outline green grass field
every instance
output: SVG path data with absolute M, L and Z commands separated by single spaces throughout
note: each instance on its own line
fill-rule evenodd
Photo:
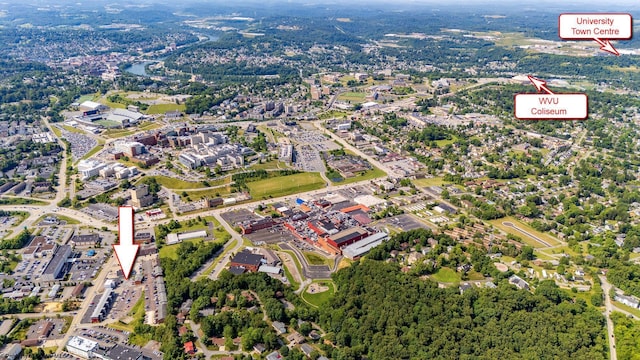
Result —
M 563 244 L 559 240 L 547 234 L 538 231 L 526 224 L 513 217 L 505 217 L 503 218 L 489 221 L 490 224 L 509 234 L 511 234 L 520 237 L 526 244 L 536 248 L 542 248 L 546 247 L 544 244 L 511 227 L 506 226 L 501 223 L 506 222 L 510 222 L 519 228 L 547 242 L 552 246 L 555 246 Z
M 326 291 L 318 293 L 311 293 L 307 292 L 308 287 L 301 295 L 303 299 L 308 303 L 313 306 L 318 307 L 329 301 L 331 297 L 332 297 L 336 290 L 333 281 L 325 280 L 320 280 L 322 281 L 317 281 L 313 282 L 330 288 Z
M 351 114 L 346 112 L 342 111 L 331 110 L 326 112 L 319 115 L 319 119 L 323 120 L 326 119 L 337 118 L 339 119 L 348 117 Z
M 428 178 L 412 180 L 412 181 L 416 186 L 423 187 L 438 186 L 442 186 L 444 183 L 442 177 L 434 177 L 432 178 Z
M 373 169 L 367 171 L 362 174 L 337 182 L 331 182 L 334 184 L 350 184 L 356 182 L 375 179 L 376 178 L 383 177 L 387 175 L 384 171 L 377 168 L 378 167 L 373 167 Z M 327 175 L 330 179 L 332 178 Z
M 166 258 L 177 259 L 177 250 L 181 243 L 170 245 L 165 245 L 160 249 L 158 253 L 160 258 Z M 201 238 L 195 238 L 197 239 L 192 239 L 184 240 L 183 243 L 188 242 L 198 242 L 204 240 Z M 186 232 L 189 230 L 183 230 L 182 228 L 178 230 L 180 231 L 178 232 Z
M 107 120 L 99 120 L 94 123 L 100 125 L 106 128 L 117 128 L 121 126 L 121 123 L 115 121 Z
M 141 125 L 136 128 L 139 130 L 145 131 L 152 130 L 162 127 L 162 124 L 154 122 L 148 121 L 150 122 L 145 122 Z
M 163 176 L 154 176 L 145 178 L 155 178 L 158 183 L 159 184 L 170 189 L 179 190 L 186 190 L 191 189 L 206 188 L 207 186 L 201 182 L 191 182 L 169 177 Z M 207 181 L 210 186 L 216 186 L 226 184 L 230 182 L 230 178 L 225 178 L 221 180 Z
M 640 317 L 640 309 L 633 308 L 619 302 L 615 301 L 612 298 L 612 301 L 611 301 L 614 306 L 626 311 L 638 317 Z
M 310 265 L 323 265 L 327 264 L 327 259 L 317 254 L 309 252 L 305 252 L 303 253 L 307 261 Z
M 37 224 L 42 221 L 45 217 L 52 216 L 62 221 L 67 221 L 65 222 L 69 225 L 73 225 L 80 224 L 80 221 L 73 219 L 63 215 L 57 214 L 47 213 L 42 216 L 36 220 L 35 224 Z
M 343 93 L 338 96 L 338 100 L 354 102 L 364 102 L 364 101 L 366 97 L 366 93 L 362 92 L 347 92 Z
M 163 114 L 170 111 L 174 111 L 178 110 L 182 112 L 184 112 L 186 108 L 187 107 L 183 104 L 156 104 L 154 105 L 150 105 L 148 109 L 146 111 L 147 114 Z
M 101 150 L 103 147 L 103 145 L 101 144 L 96 146 L 92 149 L 80 159 L 78 161 L 90 158 L 91 157 Z
M 47 202 L 30 199 L 24 198 L 13 198 L 4 197 L 0 198 L 0 205 L 47 205 Z
M 82 134 L 86 134 L 85 132 L 79 129 L 69 126 L 65 125 L 61 125 L 64 129 L 70 132 L 75 133 Z
M 319 173 L 300 173 L 291 175 L 266 179 L 248 183 L 247 185 L 253 198 L 258 199 L 284 196 L 297 193 L 320 189 L 326 186 Z
M 230 194 L 231 190 L 229 186 L 219 187 L 211 189 L 194 191 L 184 190 L 188 198 L 194 201 L 205 198 L 210 198 L 217 197 Z M 183 192 L 180 192 L 181 197 Z
M 111 138 L 116 138 L 128 136 L 135 134 L 136 130 L 124 129 L 109 129 L 104 132 L 104 136 Z
M 285 169 L 290 168 L 287 164 L 278 160 L 271 160 L 271 161 L 260 163 L 250 166 L 251 169 L 257 169 L 255 170 L 262 169 L 268 170 L 271 169 Z
M 92 101 L 95 99 L 95 95 L 91 94 L 86 94 L 88 95 L 83 95 L 78 98 L 77 102 L 80 103 L 87 101 Z
M 461 281 L 460 274 L 459 274 L 455 271 L 449 268 L 445 267 L 444 267 L 434 274 L 429 276 L 429 277 L 435 281 L 439 282 L 448 283 L 460 282 Z
M 436 139 L 436 143 L 439 148 L 442 148 L 447 145 L 452 144 L 457 140 L 455 137 L 451 139 L 437 140 Z
M 294 278 L 292 274 L 287 267 L 288 266 L 283 266 L 283 270 L 284 268 L 285 275 L 288 281 L 291 286 L 292 290 L 297 290 L 300 286 L 300 285 Z

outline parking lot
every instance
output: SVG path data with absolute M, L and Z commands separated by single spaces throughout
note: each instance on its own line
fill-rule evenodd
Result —
M 285 229 L 281 226 L 276 226 L 269 229 L 264 229 L 253 232 L 249 234 L 243 236 L 247 238 L 255 245 L 258 245 L 259 242 L 263 242 L 267 244 L 275 244 L 281 242 L 288 242 L 293 241 L 296 239 L 291 233 L 291 232 Z
M 59 127 L 62 133 L 62 137 L 70 142 L 71 146 L 72 156 L 74 160 L 76 160 L 82 157 L 97 145 L 97 141 L 91 137 L 77 133 L 70 132 L 61 127 Z
M 41 338 L 44 342 L 44 340 L 59 339 L 63 337 L 62 331 L 65 324 L 65 320 L 61 318 L 47 318 L 49 319 L 39 320 L 29 327 L 26 334 L 26 339 L 36 339 Z M 42 339 L 41 336 L 43 332 L 50 322 L 52 326 L 49 331 L 46 333 Z
M 383 226 L 386 224 L 399 228 L 403 231 L 407 231 L 415 229 L 424 228 L 430 228 L 427 225 L 415 219 L 411 216 L 407 214 L 402 214 L 389 218 L 383 219 L 378 222 L 378 227 Z
M 70 269 L 71 276 L 69 281 L 78 282 L 82 282 L 91 280 L 97 275 L 99 267 L 103 264 L 106 258 L 104 254 L 102 256 L 94 255 L 94 258 L 75 258 Z
M 128 316 L 128 315 L 132 308 L 140 298 L 142 291 L 140 286 L 133 286 L 133 282 L 129 280 L 123 283 L 120 288 L 121 292 L 119 292 L 111 309 L 108 314 L 107 319 L 117 320 L 124 317 Z
M 62 243 L 66 243 L 66 241 L 70 238 L 73 233 L 73 229 L 69 227 L 61 227 L 64 223 L 62 220 L 59 226 L 45 226 L 40 232 L 39 236 L 44 236 L 56 242 Z
M 229 212 L 225 212 L 221 214 L 222 218 L 229 223 L 233 225 L 246 221 L 251 220 L 255 220 L 260 219 L 260 217 L 248 210 L 244 209 L 234 210 Z

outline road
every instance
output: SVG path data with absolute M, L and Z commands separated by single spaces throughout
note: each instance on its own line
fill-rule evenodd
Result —
M 355 147 L 326 128 L 322 125 L 324 121 L 320 120 L 321 121 L 315 121 L 313 122 L 316 127 L 323 132 L 328 135 L 334 140 L 338 142 L 345 148 L 351 151 L 357 155 L 367 160 L 371 164 L 377 167 L 393 178 L 401 178 L 405 175 L 398 174 L 387 166 L 370 156 L 364 153 Z
M 243 244 L 243 240 L 241 236 L 222 218 L 219 212 L 213 214 L 214 218 L 219 221 L 226 231 L 230 234 L 232 238 L 225 245 L 222 251 L 223 254 L 226 253 L 229 248 L 231 248 L 230 253 L 236 253 L 242 248 Z M 214 280 L 218 278 L 219 274 L 225 269 L 230 257 L 226 255 L 214 268 L 209 277 Z
M 611 284 L 607 281 L 606 276 L 600 275 L 599 278 L 600 278 L 605 298 L 605 316 L 607 323 L 608 340 L 609 345 L 610 357 L 611 360 L 617 360 L 617 355 L 615 343 L 614 328 L 613 322 L 610 317 L 613 310 L 614 312 L 614 307 L 611 301 L 610 294 L 611 288 L 612 288 Z
M 62 343 L 66 344 L 74 330 L 78 327 L 85 313 L 88 309 L 98 290 L 102 285 L 110 272 L 117 269 L 117 262 L 115 256 L 110 256 L 106 263 L 103 266 L 99 274 L 92 282 L 93 286 L 88 288 L 85 293 L 85 299 L 81 305 L 73 319 L 69 328 L 63 339 Z M 64 347 L 58 347 L 56 353 L 61 355 Z

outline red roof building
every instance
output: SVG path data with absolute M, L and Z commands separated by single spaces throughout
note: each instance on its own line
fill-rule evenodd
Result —
M 195 354 L 196 350 L 195 351 L 195 347 L 192 341 L 191 341 L 184 343 L 184 349 L 185 353 L 190 354 Z

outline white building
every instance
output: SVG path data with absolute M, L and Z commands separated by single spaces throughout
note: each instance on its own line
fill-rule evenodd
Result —
M 108 107 L 102 104 L 96 102 L 90 101 L 85 101 L 79 105 L 80 110 L 83 111 L 104 111 L 108 109 Z
M 11 360 L 18 359 L 19 356 L 22 351 L 22 348 L 20 344 L 9 344 L 1 351 L 0 352 L 0 359 L 4 359 Z
M 126 155 L 132 157 L 144 153 L 145 149 L 144 145 L 138 142 L 132 141 L 120 141 L 113 144 L 116 151 L 124 153 Z
M 279 160 L 289 164 L 292 162 L 293 158 L 293 146 L 291 145 L 282 145 L 280 149 L 279 158 Z
M 78 336 L 74 336 L 69 339 L 66 345 L 67 351 L 72 354 L 83 358 L 88 359 L 93 357 L 93 351 L 98 348 L 98 342 L 82 337 Z
M 88 160 L 81 160 L 78 164 L 78 171 L 83 177 L 83 179 L 87 179 L 99 175 L 100 170 L 104 168 L 107 165 L 97 160 L 92 160 L 86 159 Z

